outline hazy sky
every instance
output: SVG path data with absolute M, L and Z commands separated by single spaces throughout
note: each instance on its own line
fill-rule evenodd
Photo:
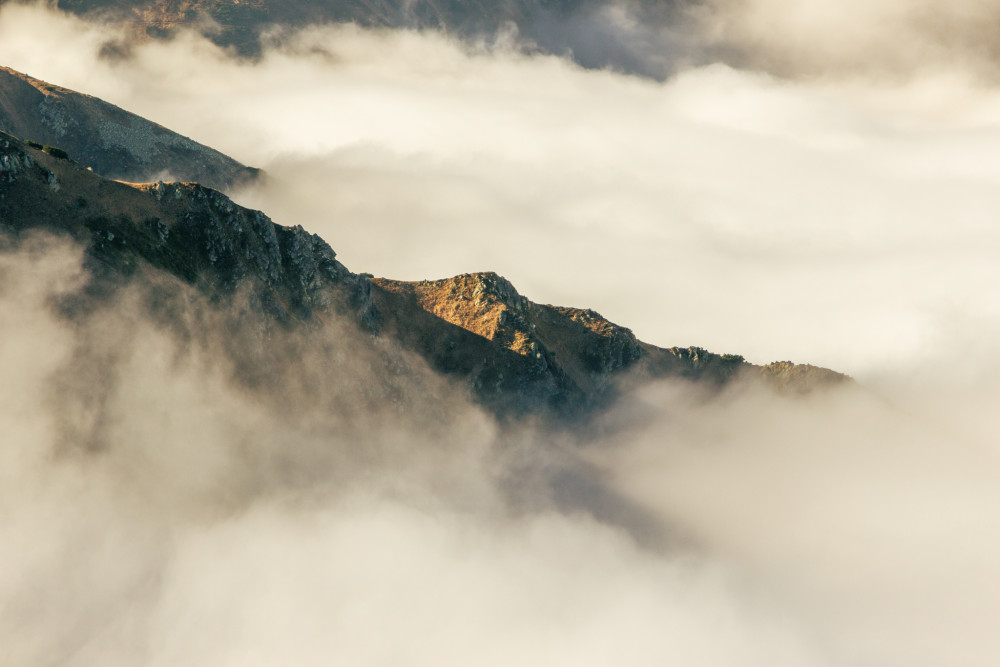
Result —
M 999 11 L 995 2 L 795 2 L 718 0 L 706 4 L 680 49 L 670 30 L 641 29 L 648 58 L 671 58 L 677 72 L 663 82 L 578 67 L 561 58 L 523 55 L 503 40 L 469 47 L 438 34 L 365 32 L 348 26 L 307 31 L 255 63 L 234 60 L 194 36 L 136 47 L 124 61 L 97 57 L 115 31 L 18 5 L 0 10 L 0 63 L 122 106 L 269 172 L 265 183 L 233 196 L 285 225 L 299 224 L 325 237 L 350 269 L 408 280 L 498 270 L 534 301 L 594 308 L 652 343 L 815 363 L 858 375 L 865 389 L 795 402 L 739 391 L 705 404 L 680 385 L 654 386 L 608 417 L 610 436 L 584 448 L 555 433 L 503 433 L 456 389 L 421 370 L 409 394 L 444 407 L 420 424 L 401 422 L 391 411 L 349 403 L 370 362 L 302 365 L 331 396 L 347 400 L 346 417 L 317 410 L 295 421 L 229 386 L 210 350 L 182 353 L 127 300 L 70 330 L 45 307 L 48 298 L 79 287 L 79 250 L 39 241 L 22 253 L 0 255 L 0 423 L 8 446 L 0 452 L 0 643 L 11 665 L 536 664 L 615 665 L 994 666 L 1000 658 L 994 619 L 1000 617 L 1000 468 L 997 426 L 1000 257 L 1000 97 L 987 27 Z M 583 477 L 629 501 L 678 540 L 673 546 L 642 546 L 631 530 L 556 501 L 555 479 Z M 106 444 L 99 456 L 65 447 L 96 433 Z M 620 6 L 615 29 L 639 29 Z M 512 482 L 524 491 L 516 511 L 507 498 Z M 91 361 L 111 358 L 115 373 Z

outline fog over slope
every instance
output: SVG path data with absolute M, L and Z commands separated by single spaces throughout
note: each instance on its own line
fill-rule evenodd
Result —
M 267 183 L 235 195 L 275 219 L 323 234 L 349 268 L 399 278 L 432 278 L 472 270 L 496 269 L 535 301 L 592 307 L 658 345 L 695 344 L 764 362 L 782 357 L 829 366 L 863 378 L 866 389 L 791 400 L 737 390 L 709 400 L 676 383 L 651 387 L 606 417 L 587 444 L 530 427 L 504 432 L 460 393 L 429 373 L 413 378 L 414 422 L 390 404 L 350 402 L 371 381 L 372 363 L 343 337 L 348 354 L 328 366 L 304 359 L 317 391 L 257 396 L 232 385 L 211 346 L 226 343 L 208 317 L 203 341 L 180 343 L 126 298 L 67 324 L 51 301 L 81 288 L 80 249 L 40 237 L 0 256 L 0 554 L 0 640 L 6 665 L 478 664 L 891 665 L 995 665 L 1000 657 L 993 621 L 1000 613 L 1000 466 L 995 419 L 1000 321 L 996 168 L 1000 98 L 978 50 L 990 3 L 951 4 L 968 12 L 947 25 L 902 3 L 842 3 L 843 11 L 759 2 L 715 5 L 717 25 L 767 26 L 728 61 L 685 68 L 664 83 L 579 68 L 555 57 L 527 57 L 499 43 L 474 49 L 437 34 L 370 32 L 348 27 L 311 30 L 253 64 L 232 59 L 194 36 L 139 47 L 125 60 L 99 57 L 113 31 L 31 7 L 7 6 L 0 13 L 0 64 L 106 99 L 269 172 Z M 588 496 L 589 485 L 628 498 L 665 540 L 648 540 L 636 523 L 597 520 L 573 495 Z M 872 12 L 887 12 L 913 30 L 872 35 Z M 793 46 L 808 53 L 767 74 L 742 68 L 749 62 L 781 62 Z M 353 408 L 329 415 L 325 394 Z M 717 32 L 695 35 L 710 47 Z
M 1000 470 L 989 406 L 997 391 L 880 396 L 856 389 L 788 399 L 737 387 L 719 397 L 698 396 L 686 383 L 653 385 L 606 416 L 585 441 L 530 426 L 501 430 L 460 392 L 426 370 L 393 380 L 403 399 L 378 392 L 387 379 L 367 335 L 348 325 L 328 329 L 336 353 L 291 362 L 260 392 L 231 381 L 225 353 L 243 341 L 198 294 L 181 292 L 177 331 L 148 316 L 141 282 L 111 300 L 88 302 L 78 247 L 37 235 L 0 255 L 0 359 L 6 374 L 1 393 L 0 630 L 6 665 L 101 665 L 330 663 L 375 664 L 574 664 L 809 665 L 991 665 L 1000 654 L 992 620 L 996 617 Z M 618 516 L 595 511 L 611 495 L 630 500 L 632 511 Z M 282 357 L 285 342 L 278 337 L 268 344 Z

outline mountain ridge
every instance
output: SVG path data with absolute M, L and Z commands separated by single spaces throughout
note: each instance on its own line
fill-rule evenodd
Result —
M 638 340 L 631 331 L 606 320 L 594 311 L 535 303 L 519 294 L 511 283 L 495 273 L 466 274 L 436 281 L 403 282 L 353 273 L 336 259 L 336 253 L 323 239 L 301 228 L 278 225 L 261 212 L 241 207 L 221 193 L 196 183 L 129 184 L 105 179 L 66 158 L 51 155 L 0 132 L 0 225 L 11 239 L 36 229 L 68 235 L 86 247 L 86 265 L 108 292 L 150 267 L 196 287 L 221 305 L 242 294 L 244 319 L 265 331 L 274 326 L 295 327 L 299 322 L 321 327 L 329 317 L 347 317 L 368 334 L 394 344 L 424 360 L 433 370 L 465 383 L 479 402 L 500 417 L 547 415 L 569 421 L 599 412 L 618 398 L 620 383 L 675 378 L 718 388 L 740 378 L 765 381 L 778 389 L 802 392 L 846 381 L 845 375 L 809 366 L 758 367 L 735 355 L 718 355 L 699 348 L 661 348 Z M 275 324 L 254 321 L 261 316 Z

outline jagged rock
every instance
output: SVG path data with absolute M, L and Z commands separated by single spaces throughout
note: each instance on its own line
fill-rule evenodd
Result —
M 459 275 L 445 280 L 408 282 L 375 279 L 376 303 L 387 321 L 386 328 L 408 347 L 425 357 L 440 371 L 469 379 L 479 399 L 500 413 L 554 411 L 568 417 L 582 416 L 613 402 L 619 393 L 618 383 L 627 377 L 633 382 L 668 377 L 678 377 L 719 387 L 737 378 L 762 378 L 783 391 L 790 381 L 798 392 L 844 380 L 846 376 L 820 368 L 791 366 L 783 375 L 776 372 L 774 364 L 763 368 L 747 363 L 741 355 L 714 354 L 702 348 L 661 348 L 640 342 L 629 329 L 616 325 L 593 310 L 537 304 L 520 295 L 509 281 L 491 272 Z
M 9 178 L 0 180 L 0 224 L 13 235 L 34 228 L 63 232 L 88 245 L 90 259 L 116 276 L 129 276 L 142 261 L 214 294 L 231 294 L 240 289 L 250 290 L 268 314 L 283 321 L 310 319 L 316 310 L 338 309 L 360 313 L 368 322 L 367 305 L 358 301 L 366 292 L 361 279 L 337 262 L 331 248 L 322 240 L 299 227 L 289 228 L 277 225 L 261 213 L 238 206 L 221 193 L 196 183 L 129 184 L 105 179 L 72 163 L 57 159 L 0 132 L 0 166 Z

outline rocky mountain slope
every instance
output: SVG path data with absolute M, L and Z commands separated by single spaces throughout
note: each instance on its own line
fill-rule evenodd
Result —
M 661 348 L 638 341 L 629 329 L 611 323 L 593 311 L 536 304 L 520 295 L 508 281 L 493 273 L 469 274 L 438 281 L 402 282 L 355 274 L 344 267 L 326 241 L 300 228 L 277 225 L 260 212 L 239 207 L 219 192 L 194 183 L 128 184 L 104 179 L 70 160 L 33 147 L 8 134 L 0 133 L 0 229 L 9 246 L 38 229 L 72 238 L 86 247 L 85 264 L 93 275 L 90 293 L 106 299 L 123 285 L 152 274 L 169 277 L 175 286 L 192 285 L 221 309 L 240 313 L 235 329 L 264 339 L 256 355 L 237 361 L 248 378 L 265 365 L 259 355 L 268 355 L 266 341 L 275 328 L 326 327 L 332 322 L 351 321 L 405 366 L 407 355 L 415 355 L 437 371 L 467 385 L 472 395 L 499 416 L 544 415 L 571 419 L 591 414 L 613 401 L 622 386 L 655 378 L 678 377 L 716 388 L 738 378 L 759 378 L 781 389 L 800 391 L 843 381 L 846 377 L 824 369 L 783 363 L 761 368 L 733 355 L 717 355 L 698 348 Z
M 530 412 L 539 405 L 568 414 L 592 411 L 615 400 L 624 385 L 666 377 L 682 378 L 718 388 L 735 379 L 759 379 L 782 391 L 804 392 L 847 379 L 839 373 L 808 365 L 779 362 L 762 367 L 749 364 L 740 355 L 716 354 L 697 347 L 661 348 L 638 340 L 630 330 L 609 321 L 595 311 L 535 303 L 519 294 L 511 283 L 495 273 L 486 272 L 433 281 L 403 282 L 381 278 L 373 279 L 372 300 L 379 310 L 384 332 L 431 361 L 434 368 L 469 379 L 478 395 L 488 403 L 514 413 Z
M 5 67 L 0 67 L 0 130 L 24 139 L 63 150 L 75 161 L 108 178 L 136 182 L 146 182 L 160 178 L 182 181 L 196 181 L 217 189 L 225 189 L 257 177 L 257 170 L 245 166 L 221 153 L 99 99 L 50 84 Z

